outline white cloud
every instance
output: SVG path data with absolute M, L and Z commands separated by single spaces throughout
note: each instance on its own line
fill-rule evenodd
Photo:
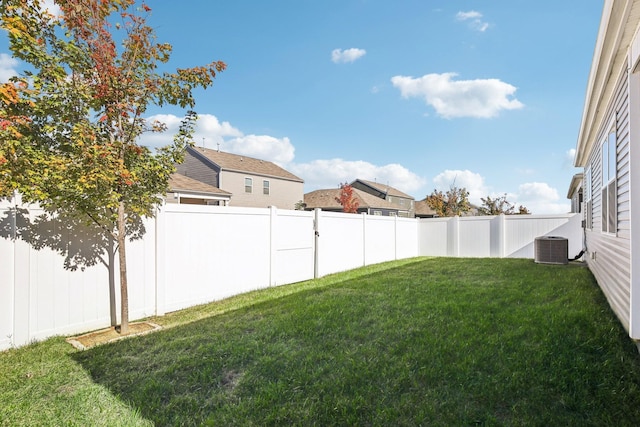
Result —
M 287 137 L 281 139 L 266 135 L 245 135 L 238 129 L 234 127 L 227 121 L 221 122 L 214 115 L 206 114 L 199 115 L 193 139 L 196 146 L 214 149 L 220 149 L 227 152 L 268 160 L 283 166 L 293 160 L 295 148 Z M 157 120 L 167 125 L 167 130 L 162 133 L 146 133 L 142 135 L 140 143 L 150 147 L 159 147 L 171 144 L 174 136 L 178 131 L 182 118 L 171 114 L 160 114 L 146 118 L 149 122 Z
M 482 175 L 468 170 L 446 170 L 436 176 L 433 181 L 437 190 L 446 191 L 453 186 L 466 189 L 469 193 L 469 201 L 478 206 L 482 205 L 482 198 L 491 197 L 503 197 L 506 193 L 506 199 L 517 208 L 521 205 L 526 207 L 532 214 L 556 214 L 570 212 L 570 203 L 560 198 L 558 191 L 545 183 L 537 182 L 526 183 L 519 185 L 517 192 L 495 191 L 485 184 L 485 180 Z M 434 190 L 429 190 L 429 195 Z
M 387 184 L 407 194 L 411 194 L 421 189 L 425 185 L 425 180 L 399 164 L 390 164 L 379 166 L 362 160 L 352 161 L 336 158 L 327 160 L 315 160 L 308 163 L 290 164 L 288 169 L 305 180 L 305 192 L 323 188 L 337 188 L 341 183 L 350 182 L 358 178 Z
M 407 76 L 394 76 L 391 80 L 392 84 L 399 89 L 403 98 L 416 97 L 423 97 L 425 102 L 436 110 L 437 114 L 445 118 L 469 117 L 484 118 L 493 118 L 502 110 L 512 110 L 522 108 L 523 104 L 515 98 L 511 98 L 518 88 L 497 79 L 451 80 L 457 73 L 444 73 L 442 74 L 428 74 L 418 78 Z
M 16 69 L 19 63 L 17 60 L 8 54 L 4 53 L 0 53 L 0 83 L 4 83 L 8 82 L 9 78 L 17 75 L 18 73 Z
M 520 184 L 518 191 L 513 200 L 508 200 L 517 206 L 521 205 L 526 206 L 528 210 L 534 214 L 549 214 L 568 213 L 570 210 L 570 203 L 561 199 L 556 189 L 551 187 L 547 183 L 535 182 Z
M 482 13 L 476 11 L 472 11 L 464 12 L 461 11 L 456 14 L 456 19 L 459 21 L 468 21 L 470 28 L 471 28 L 477 31 L 483 32 L 487 30 L 490 25 L 486 22 L 481 19 L 483 17 Z
M 461 11 L 456 14 L 456 19 L 462 21 L 463 21 L 471 19 L 478 19 L 482 17 L 483 16 L 480 12 L 474 11 L 472 11 L 464 12 Z
M 44 9 L 45 9 L 51 14 L 54 16 L 61 16 L 62 12 L 60 8 L 57 4 L 54 3 L 54 0 L 42 0 L 42 4 Z
M 574 162 L 575 160 L 576 148 L 568 150 L 565 154 L 565 163 L 566 167 L 570 168 L 574 167 Z
M 344 63 L 353 62 L 362 57 L 366 54 L 366 50 L 357 48 L 344 49 L 346 50 L 338 49 L 334 49 L 331 54 L 331 60 L 335 63 Z
M 485 184 L 484 179 L 480 174 L 467 170 L 445 170 L 432 179 L 436 189 L 445 192 L 454 186 L 458 188 L 465 188 L 469 193 L 469 200 L 472 204 L 479 205 L 481 204 L 481 198 L 486 197 L 488 193 L 488 189 Z M 425 196 L 432 193 L 429 191 Z
M 271 161 L 281 166 L 284 166 L 293 161 L 295 149 L 287 136 L 281 139 L 266 135 L 248 135 L 232 139 L 225 142 L 222 147 L 226 151 L 237 154 L 240 154 L 265 160 Z
M 228 122 L 220 122 L 215 116 L 208 114 L 201 114 L 198 119 L 194 135 L 194 141 L 196 145 L 216 149 L 218 143 L 222 144 L 225 137 L 238 137 L 243 136 L 242 132 L 235 128 Z M 168 145 L 172 143 L 173 137 L 178 131 L 182 118 L 171 114 L 159 114 L 146 118 L 150 122 L 157 120 L 163 123 L 167 126 L 167 131 L 160 133 L 146 133 L 142 135 L 140 143 L 150 147 L 159 147 Z

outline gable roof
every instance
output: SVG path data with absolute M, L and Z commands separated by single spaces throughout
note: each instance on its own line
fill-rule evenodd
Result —
M 433 210 L 427 203 L 425 198 L 424 200 L 416 201 L 414 205 L 415 212 L 415 216 L 417 217 L 428 216 L 435 216 L 437 211 Z
M 205 148 L 201 147 L 188 147 L 187 149 L 193 154 L 214 164 L 224 171 L 244 173 L 276 178 L 303 183 L 304 181 L 295 175 L 271 162 L 242 155 L 233 154 Z
M 567 195 L 567 199 L 571 199 L 575 193 L 579 190 L 582 184 L 583 180 L 583 173 L 576 173 L 572 178 Z
M 605 0 L 589 76 L 574 161 L 574 167 L 585 167 L 592 148 L 595 143 L 599 129 L 608 111 L 607 107 L 611 104 L 611 100 L 615 93 L 615 88 L 619 71 L 630 66 L 632 72 L 638 68 L 637 63 L 627 65 L 629 49 L 640 22 L 640 0 L 617 1 L 611 0 Z M 636 46 L 632 46 L 632 54 Z
M 415 198 L 407 194 L 388 185 L 379 183 L 377 182 L 360 179 L 356 179 L 351 185 L 353 186 L 354 183 L 359 182 L 380 192 L 386 194 L 390 196 L 400 197 L 409 199 L 413 199 Z
M 341 188 L 334 189 L 322 189 L 313 191 L 304 195 L 304 199 L 307 209 L 321 208 L 322 209 L 335 209 L 342 210 L 342 205 L 336 199 L 340 194 Z M 371 208 L 386 209 L 400 211 L 406 211 L 406 209 L 396 204 L 377 197 L 353 187 L 353 193 L 354 197 L 359 203 L 359 208 Z
M 172 192 L 188 192 L 192 193 L 216 195 L 231 196 L 231 193 L 210 185 L 178 173 L 175 173 L 170 176 L 169 183 L 169 190 Z

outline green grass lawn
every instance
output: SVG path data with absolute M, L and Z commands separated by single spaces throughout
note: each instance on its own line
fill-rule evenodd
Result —
M 563 425 L 638 425 L 640 410 L 640 355 L 613 314 L 588 269 L 579 264 L 542 266 L 530 260 L 429 258 L 408 260 L 378 265 L 302 283 L 264 290 L 153 319 L 167 328 L 157 333 L 77 352 L 60 337 L 0 354 L 0 425 L 220 425 L 393 425 Z

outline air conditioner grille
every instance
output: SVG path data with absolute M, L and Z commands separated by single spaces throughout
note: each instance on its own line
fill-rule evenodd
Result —
M 568 239 L 563 237 L 553 236 L 544 236 L 542 237 L 537 237 L 534 242 L 535 258 L 535 263 L 558 264 L 568 264 Z

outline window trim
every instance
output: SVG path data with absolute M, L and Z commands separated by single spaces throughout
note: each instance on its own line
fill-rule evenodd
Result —
M 609 129 L 601 144 L 600 149 L 601 157 L 600 161 L 601 165 L 601 185 L 600 189 L 601 195 L 601 232 L 604 234 L 613 235 L 617 235 L 617 136 L 615 121 L 609 127 Z
M 270 181 L 268 180 L 263 180 L 263 195 L 270 195 Z
M 253 185 L 253 179 L 249 177 L 245 177 L 245 193 L 252 193 Z
M 592 230 L 593 228 L 593 214 L 592 191 L 592 167 L 590 163 L 585 170 L 584 191 L 584 201 L 585 205 L 584 210 L 585 228 Z

